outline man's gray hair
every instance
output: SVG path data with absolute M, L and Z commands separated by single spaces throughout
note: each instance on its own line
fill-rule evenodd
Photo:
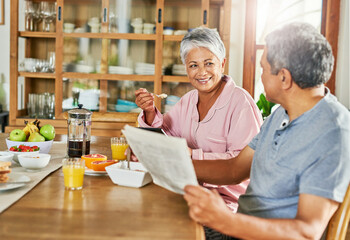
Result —
M 299 23 L 294 23 L 288 24 L 283 27 L 272 32 L 266 36 L 267 60 L 271 66 L 271 73 L 276 75 L 283 67 L 289 70 L 295 83 L 301 88 L 311 88 L 326 83 L 329 79 L 333 70 L 334 60 L 331 47 L 325 37 L 321 34 L 312 26 L 306 23 Z
M 210 51 L 222 62 L 226 56 L 226 52 L 225 47 L 217 31 L 213 29 L 211 29 L 204 27 L 198 27 L 186 34 L 181 42 L 180 49 L 180 53 L 181 59 L 184 64 L 189 51 L 196 47 L 196 48 L 203 47 Z

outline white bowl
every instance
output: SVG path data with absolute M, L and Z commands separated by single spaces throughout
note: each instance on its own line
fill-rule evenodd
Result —
M 36 155 L 32 155 L 25 153 L 18 155 L 18 158 L 20 165 L 30 171 L 35 171 L 43 168 L 47 166 L 50 160 L 51 156 L 50 154 L 39 153 Z
M 8 151 L 11 147 L 16 146 L 23 145 L 32 147 L 34 146 L 38 146 L 40 150 L 40 153 L 49 153 L 50 150 L 52 146 L 53 140 L 41 142 L 24 142 L 12 141 L 7 138 L 6 137 L 6 142 L 8 149 Z
M 3 162 L 11 161 L 14 155 L 13 153 L 4 151 L 0 151 L 0 161 L 5 161 Z
M 71 23 L 65 23 L 63 24 L 64 28 L 64 32 L 67 33 L 72 33 L 74 30 L 75 24 Z
M 143 186 L 151 182 L 152 182 L 152 178 L 148 171 L 147 171 L 141 163 L 137 162 L 130 162 L 130 170 L 126 168 L 127 163 L 122 162 L 118 162 L 118 163 L 108 166 L 105 168 L 107 172 L 107 173 L 113 182 L 114 183 L 123 186 L 134 187 L 138 188 Z
M 31 152 L 20 152 L 10 151 L 8 152 L 14 154 L 12 160 L 17 163 L 19 163 L 18 159 L 18 155 L 25 154 L 32 156 L 34 156 L 38 155 L 40 150 L 39 151 Z

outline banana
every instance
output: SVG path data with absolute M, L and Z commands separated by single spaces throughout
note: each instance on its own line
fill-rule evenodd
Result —
M 23 130 L 25 133 L 28 138 L 30 134 L 30 132 L 28 122 L 29 121 L 24 120 L 25 126 L 23 129 Z
M 30 128 L 32 132 L 39 132 L 39 127 L 38 127 L 40 122 L 40 120 L 39 122 L 36 118 L 36 120 L 30 123 Z
M 31 122 L 25 121 L 24 121 L 26 125 L 23 129 L 23 130 L 27 136 L 27 137 L 30 136 L 31 133 L 35 132 L 39 132 L 40 127 L 39 126 L 40 120 L 39 122 L 36 118 L 35 120 Z

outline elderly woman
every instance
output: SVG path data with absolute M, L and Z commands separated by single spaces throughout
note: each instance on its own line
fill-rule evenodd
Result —
M 181 43 L 180 52 L 181 58 L 186 67 L 187 75 L 191 84 L 195 89 L 185 94 L 175 106 L 167 113 L 163 115 L 154 105 L 154 98 L 152 94 L 141 88 L 135 92 L 137 105 L 143 110 L 139 115 L 138 122 L 141 127 L 153 127 L 162 128 L 168 135 L 185 138 L 190 149 L 192 159 L 202 160 L 227 159 L 237 156 L 241 151 L 259 131 L 262 121 L 261 113 L 251 97 L 246 91 L 236 85 L 230 76 L 223 75 L 225 64 L 225 47 L 216 30 L 200 27 L 186 34 Z M 203 183 L 204 186 L 210 189 L 216 188 L 229 208 L 235 213 L 238 206 L 237 201 L 240 195 L 245 192 L 249 180 L 247 180 L 241 184 L 229 186 L 220 186 Z

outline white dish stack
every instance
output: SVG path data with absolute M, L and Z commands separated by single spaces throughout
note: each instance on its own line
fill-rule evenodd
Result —
M 111 74 L 133 74 L 133 69 L 131 68 L 119 66 L 109 66 L 108 68 L 108 72 Z
M 135 73 L 141 75 L 154 75 L 155 73 L 155 64 L 147 63 L 146 63 L 139 62 L 135 63 Z M 164 74 L 165 68 L 164 66 L 162 69 L 162 74 Z

